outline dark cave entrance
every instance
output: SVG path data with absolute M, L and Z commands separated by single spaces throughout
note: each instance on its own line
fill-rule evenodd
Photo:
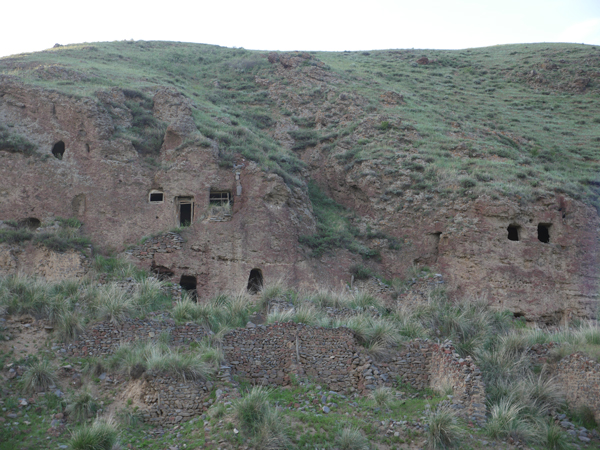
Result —
M 247 289 L 249 293 L 254 294 L 258 293 L 262 289 L 263 283 L 263 277 L 261 269 L 252 269 L 249 278 L 248 282 Z
M 539 223 L 537 231 L 538 231 L 538 240 L 543 243 L 549 243 L 550 241 L 550 233 L 549 235 L 550 224 L 543 224 Z
M 195 301 L 197 300 L 197 281 L 196 277 L 187 275 L 182 275 L 179 283 L 182 289 L 187 292 L 191 299 Z
M 512 241 L 519 241 L 520 239 L 519 232 L 520 227 L 516 225 L 510 225 L 507 227 L 508 235 L 508 239 Z
M 28 218 L 24 219 L 18 221 L 18 226 L 21 227 L 25 227 L 31 230 L 34 230 L 41 226 L 41 222 L 39 219 L 31 217 L 32 218 Z
M 52 149 L 52 154 L 58 159 L 62 161 L 65 150 L 65 145 L 63 141 L 57 141 L 59 142 L 55 143 Z

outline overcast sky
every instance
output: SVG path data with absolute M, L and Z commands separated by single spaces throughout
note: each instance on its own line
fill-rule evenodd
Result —
M 280 0 L 235 0 L 157 1 L 104 0 L 100 2 L 89 2 L 78 0 L 45 0 L 17 1 L 6 0 L 2 6 L 3 23 L 0 29 L 0 56 L 43 50 L 56 44 L 124 40 L 164 40 L 215 44 L 223 46 L 267 50 L 326 50 L 330 51 L 411 48 L 451 49 L 531 42 L 567 42 L 600 45 L 600 0 L 372 0 L 354 1 L 306 0 L 295 2 Z

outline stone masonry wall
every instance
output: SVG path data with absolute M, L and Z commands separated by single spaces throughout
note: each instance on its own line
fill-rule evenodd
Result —
M 75 356 L 95 356 L 111 354 L 121 343 L 132 342 L 138 340 L 157 340 L 163 332 L 170 333 L 170 345 L 180 345 L 200 340 L 206 335 L 206 331 L 199 325 L 192 323 L 188 323 L 181 325 L 176 325 L 172 319 L 156 320 L 128 319 L 117 325 L 107 322 L 100 322 L 87 329 L 76 342 L 66 345 L 66 351 Z
M 308 327 L 302 324 L 288 323 L 278 323 L 268 326 L 259 326 L 255 328 L 237 329 L 227 334 L 224 339 L 223 350 L 233 375 L 237 375 L 250 381 L 254 384 L 290 385 L 292 375 L 309 377 L 328 384 L 331 390 L 352 391 L 357 388 L 358 379 L 351 375 L 354 360 L 358 360 L 353 333 L 346 328 L 329 329 Z
M 143 244 L 134 247 L 126 251 L 126 253 L 130 254 L 141 260 L 153 260 L 155 253 L 172 253 L 182 249 L 184 239 L 179 234 L 172 232 L 167 232 L 167 233 L 152 237 L 143 242 Z
M 175 424 L 201 414 L 210 406 L 208 399 L 210 392 L 206 382 L 200 381 L 188 381 L 184 382 L 170 377 L 152 377 L 146 376 L 142 382 L 140 400 L 145 404 L 146 408 L 142 415 L 144 421 L 156 424 Z
M 400 349 L 389 354 L 376 364 L 381 372 L 385 382 L 390 385 L 395 379 L 400 379 L 414 388 L 421 390 L 429 386 L 429 378 L 432 342 L 422 339 L 417 339 L 404 344 Z
M 576 353 L 561 359 L 557 366 L 556 373 L 557 380 L 563 391 L 567 401 L 571 407 L 589 406 L 594 412 L 596 421 L 600 422 L 600 364 L 597 362 L 583 355 Z
M 433 344 L 430 365 L 430 387 L 442 392 L 448 388 L 452 388 L 452 407 L 465 417 L 477 423 L 484 424 L 486 411 L 485 400 L 485 387 L 480 370 L 475 365 L 469 356 L 463 359 L 455 351 L 450 341 L 440 344 Z
M 441 345 L 425 340 L 413 340 L 398 350 L 390 350 L 390 355 L 376 363 L 369 356 L 361 354 L 351 330 L 343 328 L 331 329 L 313 327 L 292 323 L 277 323 L 272 325 L 233 330 L 224 337 L 223 350 L 232 374 L 256 384 L 285 386 L 290 384 L 293 376 L 308 377 L 317 382 L 327 384 L 331 390 L 345 392 L 365 392 L 383 385 L 391 385 L 397 377 L 419 389 L 430 387 L 442 390 L 446 387 L 452 388 L 454 409 L 463 417 L 478 423 L 485 422 L 485 389 L 480 372 L 470 358 L 461 359 L 449 341 Z

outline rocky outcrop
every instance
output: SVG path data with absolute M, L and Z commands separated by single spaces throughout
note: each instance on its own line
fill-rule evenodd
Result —
M 80 251 L 72 249 L 62 252 L 53 251 L 40 244 L 32 244 L 20 245 L 16 244 L 0 243 L 0 276 L 23 274 L 36 277 L 42 277 L 50 281 L 58 281 L 73 278 L 78 278 L 82 276 L 87 272 L 90 262 L 89 256 L 91 252 L 84 253 Z

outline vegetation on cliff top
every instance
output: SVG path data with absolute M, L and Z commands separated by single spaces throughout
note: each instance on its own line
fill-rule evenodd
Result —
M 259 162 L 266 168 L 281 174 L 289 183 L 301 185 L 300 172 L 305 165 L 295 153 L 317 145 L 326 156 L 335 157 L 359 178 L 372 172 L 390 184 L 390 196 L 396 191 L 432 192 L 442 197 L 458 194 L 476 196 L 482 193 L 515 196 L 528 202 L 545 193 L 563 192 L 593 204 L 598 200 L 600 139 L 598 91 L 600 49 L 591 46 L 563 44 L 510 45 L 451 51 L 417 50 L 291 54 L 304 58 L 303 62 L 287 69 L 288 75 L 282 76 L 279 63 L 270 64 L 264 52 L 196 44 L 165 42 L 126 41 L 63 46 L 36 53 L 0 58 L 0 72 L 22 81 L 73 95 L 95 97 L 95 92 L 115 87 L 147 92 L 159 86 L 169 86 L 185 94 L 194 103 L 193 115 L 201 134 L 217 143 L 222 160 L 228 165 L 236 152 Z M 290 146 L 273 138 L 275 124 L 293 120 Z M 391 186 L 393 179 L 404 173 L 411 178 L 400 188 Z M 317 112 L 326 118 L 315 128 Z

